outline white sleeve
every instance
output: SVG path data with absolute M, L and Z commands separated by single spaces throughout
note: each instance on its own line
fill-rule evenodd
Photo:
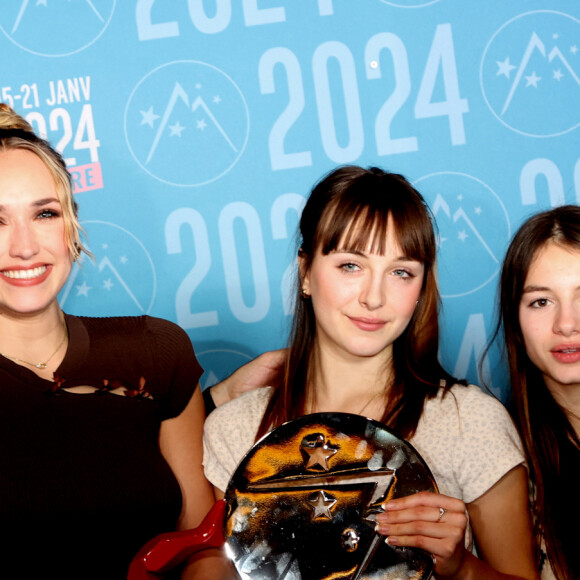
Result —
M 458 401 L 459 415 L 459 435 L 454 454 L 455 464 L 454 468 L 459 485 L 463 492 L 463 500 L 467 503 L 472 502 L 487 491 L 509 471 L 525 461 L 520 440 L 515 427 L 507 411 L 500 401 L 482 392 L 478 387 L 470 386 L 464 396 Z
M 270 388 L 260 388 L 249 392 L 219 407 L 210 414 L 205 422 L 203 440 L 204 453 L 203 460 L 205 476 L 214 486 L 224 492 L 240 461 L 254 444 L 257 431 L 270 395 Z

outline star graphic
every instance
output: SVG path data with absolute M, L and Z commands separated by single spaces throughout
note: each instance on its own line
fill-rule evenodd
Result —
M 558 70 L 553 71 L 553 78 L 558 81 L 560 81 L 563 77 L 564 76 L 561 70 L 562 69 L 556 69 Z
M 92 288 L 93 287 L 89 287 L 86 283 L 86 281 L 83 281 L 82 285 L 78 285 L 76 286 L 77 290 L 77 296 L 84 296 L 88 297 L 88 293 Z
M 202 88 L 202 84 L 200 83 L 196 83 L 195 88 L 199 90 L 200 89 Z
M 468 237 L 467 232 L 466 234 L 465 230 L 463 230 L 459 232 L 458 237 L 463 243 Z
M 203 131 L 207 126 L 207 124 L 203 118 L 202 120 L 198 121 L 197 122 L 197 128 Z
M 155 122 L 160 116 L 153 112 L 153 105 L 146 111 L 140 111 L 142 116 L 141 125 L 146 124 L 153 128 Z
M 106 290 L 110 291 L 111 289 L 114 285 L 111 279 L 109 278 L 103 282 L 103 286 Z
M 351 552 L 357 549 L 360 539 L 360 538 L 353 529 L 346 529 L 341 535 L 341 539 L 343 545 L 347 551 Z
M 512 70 L 516 68 L 516 65 L 511 65 L 509 61 L 509 57 L 508 56 L 503 62 L 497 61 L 498 69 L 496 76 L 503 75 L 509 79 Z
M 36 6 L 41 6 L 41 5 L 46 7 L 47 5 L 47 0 L 37 0 Z
M 216 105 L 217 104 L 221 103 L 222 100 L 220 96 L 218 95 L 217 95 L 213 97 L 213 101 Z
M 120 261 L 122 264 L 126 264 L 128 262 L 128 258 L 125 256 L 121 256 Z
M 178 120 L 174 125 L 170 126 L 170 136 L 175 136 L 181 137 L 181 134 L 185 128 L 185 127 L 180 124 Z
M 332 448 L 325 444 L 321 445 L 317 443 L 314 447 L 308 444 L 302 445 L 302 448 L 309 457 L 307 462 L 306 469 L 312 468 L 318 466 L 322 467 L 327 472 L 329 468 L 328 463 L 328 459 L 337 453 L 337 449 Z
M 475 211 L 476 215 L 480 215 L 482 212 L 483 211 L 481 207 L 477 206 L 479 207 L 476 207 L 474 211 Z
M 554 40 L 557 40 L 559 38 L 559 34 L 558 33 L 554 33 L 552 36 Z
M 103 243 L 101 247 L 105 250 L 108 249 L 109 245 L 107 243 Z
M 572 54 L 576 54 L 578 51 L 578 47 L 576 45 L 572 45 L 574 46 L 571 46 L 570 51 Z
M 533 86 L 537 89 L 538 83 L 543 78 L 537 76 L 535 70 L 532 74 L 525 77 L 527 82 L 526 83 L 526 87 Z
M 332 520 L 333 518 L 330 510 L 337 502 L 337 500 L 323 491 L 317 491 L 315 497 L 307 500 L 313 510 L 312 519 L 323 518 Z
M 461 202 L 463 200 L 463 196 L 464 195 L 460 194 L 457 196 L 457 200 Z

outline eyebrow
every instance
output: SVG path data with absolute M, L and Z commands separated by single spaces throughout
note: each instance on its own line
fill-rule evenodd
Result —
M 524 287 L 522 291 L 522 295 L 527 293 L 540 292 L 552 292 L 553 290 L 551 287 L 543 286 L 527 285 L 529 286 Z M 575 288 L 576 291 L 580 289 L 580 285 Z
M 368 256 L 368 253 L 359 250 L 353 249 L 342 248 L 338 248 L 331 251 L 330 253 L 344 253 L 351 254 L 359 256 L 364 257 Z M 421 263 L 421 261 L 417 259 L 402 255 L 395 257 L 393 261 L 400 262 L 416 262 Z
M 543 286 L 528 285 L 523 288 L 522 293 L 523 294 L 542 291 L 543 292 L 552 290 L 549 287 Z
M 37 200 L 31 204 L 34 208 L 35 207 L 46 205 L 52 203 L 60 203 L 59 199 L 55 197 L 51 197 L 53 198 L 45 198 Z
M 60 203 L 59 199 L 55 197 L 50 197 L 52 198 L 43 198 L 35 201 L 31 203 L 31 207 L 39 207 L 51 204 L 52 203 L 56 203 L 60 204 Z M 4 211 L 6 210 L 6 206 L 4 205 L 0 205 L 0 211 Z

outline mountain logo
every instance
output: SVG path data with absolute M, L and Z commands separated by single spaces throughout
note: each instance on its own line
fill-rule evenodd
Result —
M 489 284 L 499 273 L 504 252 L 511 236 L 511 228 L 507 211 L 500 198 L 490 187 L 480 180 L 466 174 L 450 172 L 442 172 L 429 175 L 419 179 L 414 184 L 422 193 L 428 202 L 436 219 L 438 232 L 438 271 L 441 293 L 444 298 L 452 298 L 464 296 L 475 292 Z
M 102 316 L 104 311 L 108 316 L 125 315 L 141 315 L 150 313 L 156 294 L 156 272 L 150 255 L 143 244 L 129 231 L 115 224 L 101 221 L 85 221 L 81 224 L 87 232 L 90 242 L 90 250 L 94 257 L 93 261 L 86 257 L 81 264 L 74 264 L 71 274 L 59 297 L 60 306 L 71 314 L 94 316 Z
M 485 101 L 496 118 L 511 130 L 529 137 L 553 137 L 569 132 L 580 125 L 580 108 L 576 105 L 580 99 L 580 21 L 565 13 L 548 10 L 541 10 L 522 14 L 508 21 L 497 30 L 485 48 L 480 67 L 480 84 Z
M 57 57 L 67 56 L 81 51 L 94 43 L 103 33 L 111 21 L 115 8 L 116 0 L 3 0 L 0 15 L 0 28 L 11 41 L 23 50 L 40 56 Z
M 130 96 L 125 113 L 125 134 L 128 146 L 135 160 L 149 175 L 167 184 L 185 187 L 204 185 L 220 178 L 236 164 L 245 150 L 249 134 L 249 115 L 247 103 L 241 91 L 230 77 L 214 66 L 199 61 L 176 61 L 161 66 L 148 73 L 137 85 Z

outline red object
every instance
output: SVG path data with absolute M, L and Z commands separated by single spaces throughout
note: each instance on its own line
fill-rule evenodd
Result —
M 192 555 L 204 549 L 220 547 L 224 544 L 223 526 L 227 502 L 223 499 L 216 502 L 199 526 L 194 529 L 161 534 L 146 543 L 133 560 L 129 569 L 127 580 L 146 580 L 163 578 L 163 574 L 170 571 L 183 562 Z

